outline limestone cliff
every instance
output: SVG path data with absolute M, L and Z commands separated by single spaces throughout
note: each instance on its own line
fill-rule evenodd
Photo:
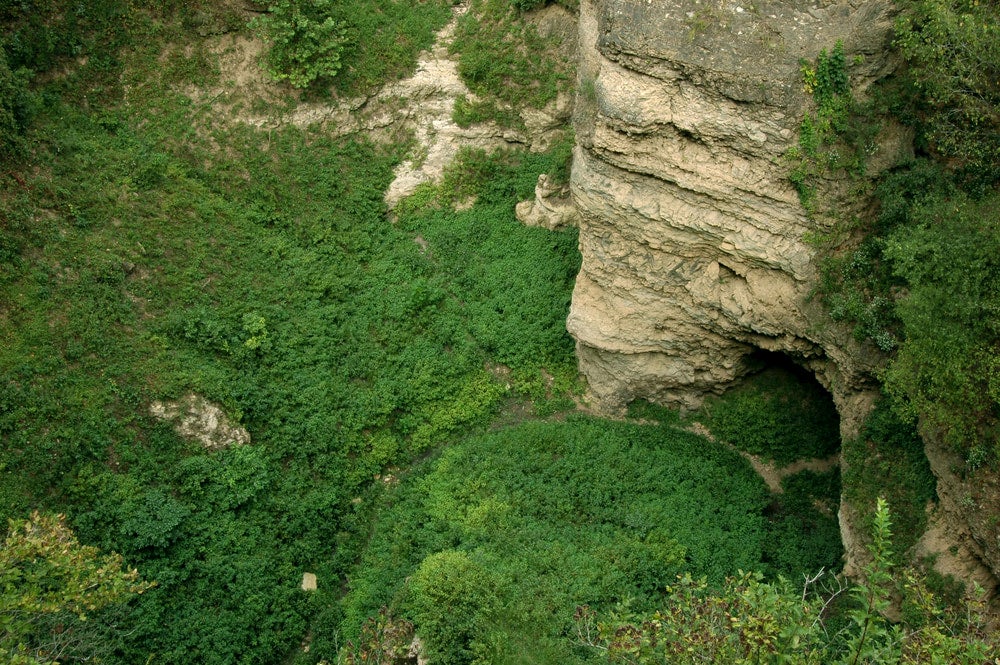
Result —
M 855 437 L 877 394 L 876 371 L 884 360 L 876 350 L 853 339 L 850 330 L 833 322 L 811 295 L 817 282 L 817 250 L 806 238 L 825 229 L 821 216 L 807 215 L 788 179 L 790 166 L 783 156 L 797 140 L 799 124 L 810 102 L 801 82 L 801 63 L 842 41 L 850 63 L 852 88 L 862 97 L 870 85 L 893 70 L 889 47 L 894 13 L 890 0 L 799 0 L 748 2 L 729 0 L 581 0 L 578 89 L 575 119 L 577 140 L 570 186 L 576 213 L 565 212 L 558 194 L 540 186 L 536 201 L 518 212 L 529 222 L 551 226 L 573 219 L 579 226 L 582 258 L 568 321 L 595 408 L 613 414 L 637 397 L 693 409 L 708 393 L 721 391 L 749 369 L 748 360 L 756 349 L 781 352 L 812 371 L 832 395 L 840 413 L 842 435 Z M 931 441 L 927 451 L 937 478 L 941 503 L 915 553 L 939 555 L 947 571 L 993 588 L 1000 566 L 1000 539 L 995 536 L 993 494 L 958 478 L 955 461 Z M 852 506 L 844 504 L 840 515 L 849 571 L 866 557 Z M 871 166 L 890 165 L 908 149 L 907 139 L 890 141 L 883 136 Z M 865 203 L 842 196 L 836 205 L 842 210 Z M 837 191 L 835 177 L 826 186 Z
M 750 354 L 757 349 L 784 353 L 811 371 L 831 393 L 841 414 L 843 435 L 854 436 L 873 403 L 879 354 L 830 320 L 819 303 L 809 298 L 817 281 L 816 248 L 805 240 L 824 224 L 806 213 L 788 180 L 789 166 L 783 155 L 796 142 L 799 125 L 810 101 L 801 84 L 800 62 L 842 41 L 852 63 L 852 85 L 860 93 L 894 67 L 888 56 L 893 14 L 891 2 L 751 2 L 661 0 L 582 0 L 580 15 L 578 94 L 575 121 L 577 140 L 570 185 L 578 216 L 582 262 L 567 323 L 596 408 L 613 414 L 637 397 L 693 409 L 707 393 L 720 391 L 747 371 Z M 850 569 L 862 551 L 848 505 L 840 518 Z
M 572 191 L 580 213 L 582 269 L 576 284 L 568 326 L 578 343 L 580 363 L 598 407 L 613 412 L 637 396 L 692 407 L 745 372 L 747 356 L 756 348 L 784 352 L 813 370 L 837 401 L 849 430 L 856 424 L 854 401 L 866 402 L 876 355 L 828 319 L 819 304 L 809 299 L 816 279 L 815 249 L 804 240 L 819 224 L 807 216 L 787 178 L 789 168 L 781 156 L 794 142 L 808 100 L 802 87 L 799 61 L 843 41 L 849 56 L 864 61 L 851 72 L 856 86 L 864 87 L 891 68 L 886 55 L 892 16 L 889 2 L 703 2 L 627 0 L 598 0 L 581 4 L 581 54 Z

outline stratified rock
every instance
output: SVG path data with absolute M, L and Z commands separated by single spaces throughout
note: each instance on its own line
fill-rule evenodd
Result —
M 817 248 L 806 239 L 830 230 L 825 216 L 807 214 L 788 178 L 791 167 L 783 155 L 797 142 L 800 123 L 812 103 L 803 89 L 800 63 L 843 42 L 855 94 L 864 96 L 870 84 L 893 70 L 890 45 L 894 15 L 891 1 L 694 2 L 675 0 L 581 0 L 578 93 L 574 115 L 577 141 L 571 179 L 572 196 L 578 210 L 582 260 L 567 325 L 577 342 L 578 357 L 595 409 L 616 414 L 637 397 L 693 409 L 710 393 L 720 392 L 749 369 L 750 354 L 759 349 L 783 353 L 811 371 L 830 392 L 841 416 L 841 435 L 856 437 L 877 396 L 876 373 L 885 359 L 873 346 L 856 341 L 848 328 L 833 322 L 812 295 L 818 282 Z M 991 494 L 951 480 L 954 466 L 928 452 L 944 496 L 940 519 L 956 521 L 955 528 L 939 528 L 920 545 L 928 552 L 945 547 L 950 532 L 962 542 L 948 544 L 975 578 L 984 578 L 976 560 L 1000 571 L 1000 542 L 990 519 L 1000 508 L 988 504 Z M 857 572 L 865 564 L 867 535 L 855 507 L 844 503 L 839 514 L 849 571 Z M 885 169 L 912 148 L 904 131 L 883 134 L 869 168 Z M 852 198 L 834 173 L 825 183 L 843 216 L 867 203 Z
M 583 260 L 568 321 L 596 407 L 613 413 L 638 396 L 694 408 L 708 392 L 717 392 L 746 371 L 745 358 L 756 349 L 783 352 L 814 371 L 841 408 L 855 402 L 851 395 L 873 389 L 871 374 L 881 358 L 832 321 L 810 297 L 816 283 L 816 248 L 805 240 L 823 224 L 807 215 L 789 181 L 784 152 L 793 145 L 808 101 L 801 84 L 800 61 L 843 41 L 849 58 L 859 55 L 864 62 L 852 69 L 853 83 L 861 89 L 892 68 L 887 56 L 893 16 L 890 2 L 836 2 L 819 9 L 805 2 L 703 3 L 633 0 L 583 1 L 580 20 L 580 73 L 572 190 L 580 215 L 580 244 Z M 844 421 L 856 426 L 858 416 Z

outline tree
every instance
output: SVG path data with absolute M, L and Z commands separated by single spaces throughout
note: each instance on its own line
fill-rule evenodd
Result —
M 8 534 L 0 551 L 0 653 L 15 665 L 31 665 L 63 662 L 69 658 L 95 661 L 107 644 L 107 634 L 112 628 L 107 621 L 100 621 L 98 615 L 151 588 L 155 583 L 140 581 L 138 571 L 124 567 L 122 556 L 115 554 L 101 554 L 97 548 L 80 544 L 62 515 L 47 515 L 34 512 L 28 520 L 10 521 Z
M 270 75 L 277 80 L 287 80 L 293 87 L 306 88 L 316 79 L 334 77 L 341 69 L 341 54 L 346 38 L 344 22 L 335 20 L 331 14 L 331 0 L 281 0 L 270 6 L 268 14 L 252 21 L 252 25 L 271 46 L 267 57 Z
M 1000 180 L 1000 4 L 995 0 L 909 0 L 903 4 L 906 9 L 898 22 L 896 42 L 909 66 L 908 76 L 922 99 L 922 129 L 931 150 L 959 168 L 973 185 L 990 187 Z

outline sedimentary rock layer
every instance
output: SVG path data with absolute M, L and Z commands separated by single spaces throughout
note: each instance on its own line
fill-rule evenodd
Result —
M 636 397 L 694 407 L 707 392 L 717 391 L 746 371 L 746 358 L 756 348 L 786 353 L 815 372 L 844 409 L 868 388 L 876 354 L 856 342 L 809 298 L 816 282 L 815 248 L 805 239 L 822 225 L 807 215 L 788 179 L 789 165 L 783 156 L 796 140 L 798 127 L 809 102 L 801 81 L 800 62 L 841 41 L 856 64 L 852 70 L 853 83 L 862 88 L 891 68 L 886 56 L 892 17 L 889 2 L 828 3 L 823 7 L 801 2 L 760 3 L 600 0 L 581 3 L 579 91 L 575 122 L 578 141 L 573 167 L 572 190 L 580 215 L 582 266 L 567 326 L 578 342 L 580 362 L 598 408 L 614 412 Z

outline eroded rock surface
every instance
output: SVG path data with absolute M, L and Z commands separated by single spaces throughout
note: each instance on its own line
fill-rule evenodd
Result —
M 811 297 L 818 281 L 817 250 L 806 238 L 826 229 L 822 215 L 809 216 L 788 179 L 790 167 L 783 155 L 797 140 L 799 124 L 811 103 L 802 86 L 800 63 L 843 42 L 856 95 L 893 70 L 890 45 L 894 12 L 890 1 L 744 2 L 729 0 L 695 3 L 676 0 L 585 0 L 581 1 L 576 137 L 570 190 L 578 211 L 582 260 L 568 320 L 595 409 L 617 414 L 636 397 L 695 409 L 707 394 L 721 391 L 748 370 L 750 354 L 757 349 L 783 353 L 810 370 L 831 393 L 841 416 L 842 435 L 854 438 L 878 395 L 875 375 L 883 359 L 875 348 L 854 340 L 849 330 L 831 321 L 820 304 Z M 985 506 L 987 494 L 948 481 L 955 463 L 931 459 L 944 498 L 931 532 L 921 543 L 921 553 L 952 552 L 951 568 L 967 579 L 988 580 L 982 561 L 998 572 L 1000 560 L 991 563 L 989 537 L 1000 552 L 1000 541 L 985 523 L 995 506 Z M 845 503 L 839 513 L 849 572 L 864 565 L 866 538 L 855 510 Z M 884 135 L 872 160 L 874 170 L 887 167 L 908 149 L 908 138 L 897 131 Z M 845 199 L 838 206 L 850 206 L 864 203 Z
M 638 396 L 695 408 L 705 394 L 722 388 L 745 372 L 745 358 L 756 348 L 786 353 L 815 372 L 843 410 L 858 402 L 856 395 L 872 389 L 871 372 L 880 358 L 873 350 L 857 343 L 809 297 L 816 280 L 815 249 L 803 239 L 821 225 L 807 215 L 790 183 L 783 155 L 794 142 L 808 100 L 802 88 L 799 61 L 843 41 L 849 57 L 864 61 L 851 70 L 855 86 L 862 88 L 892 68 L 886 57 L 893 13 L 889 2 L 832 2 L 820 7 L 805 2 L 709 3 L 596 0 L 581 4 L 580 70 L 572 192 L 580 213 L 582 264 L 568 322 L 597 406 L 613 413 Z

